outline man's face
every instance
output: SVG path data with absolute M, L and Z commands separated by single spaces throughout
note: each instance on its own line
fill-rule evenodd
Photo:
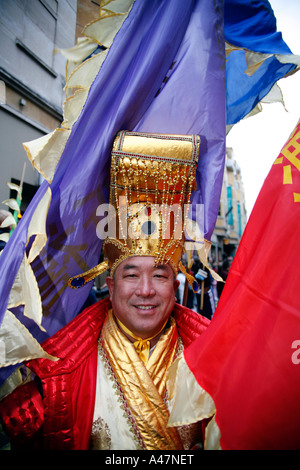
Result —
M 159 332 L 165 322 L 172 312 L 175 302 L 175 295 L 179 282 L 175 279 L 173 269 L 167 264 L 160 265 L 156 267 L 154 265 L 154 257 L 144 257 L 136 256 L 129 258 L 121 263 L 116 269 L 114 278 L 108 277 L 106 280 L 110 295 L 113 311 L 116 317 L 130 330 L 136 335 L 144 339 L 150 337 Z

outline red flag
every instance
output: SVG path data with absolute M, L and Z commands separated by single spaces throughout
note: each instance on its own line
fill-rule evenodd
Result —
M 221 449 L 300 449 L 300 234 L 300 120 L 293 133 L 272 166 L 259 195 L 241 241 L 215 314 L 208 329 L 185 352 L 185 360 L 200 386 L 209 393 L 216 405 L 216 421 L 221 433 Z

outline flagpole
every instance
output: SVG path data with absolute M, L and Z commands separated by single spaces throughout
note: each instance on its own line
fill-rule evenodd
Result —
M 20 183 L 20 195 L 22 192 L 22 188 L 24 180 L 26 166 L 27 164 L 27 162 L 24 162 L 23 167 L 21 178 Z
M 185 279 L 184 291 L 182 305 L 185 306 L 187 305 L 188 288 L 188 281 L 189 280 Z

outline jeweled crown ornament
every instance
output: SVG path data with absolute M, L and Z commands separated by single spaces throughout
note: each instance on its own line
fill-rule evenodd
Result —
M 108 236 L 103 243 L 103 249 L 106 260 L 90 270 L 69 280 L 69 286 L 75 288 L 81 287 L 105 270 L 109 269 L 112 276 L 118 265 L 126 259 L 132 256 L 154 256 L 156 265 L 169 263 L 177 275 L 178 268 L 185 273 L 194 290 L 198 290 L 180 262 L 184 249 L 186 223 L 191 194 L 195 187 L 195 175 L 199 154 L 200 138 L 196 135 L 173 135 L 144 133 L 121 131 L 114 140 L 111 159 L 110 192 L 108 223 L 115 228 L 114 236 Z

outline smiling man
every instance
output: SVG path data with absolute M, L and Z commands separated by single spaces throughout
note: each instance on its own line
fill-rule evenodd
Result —
M 142 339 L 153 338 L 150 342 L 152 347 L 157 342 L 158 337 L 170 316 L 174 308 L 176 291 L 179 283 L 174 277 L 174 273 L 171 267 L 167 264 L 155 266 L 155 261 L 154 257 L 131 257 L 120 265 L 117 269 L 114 278 L 108 277 L 106 281 L 109 291 L 113 310 L 119 325 L 124 332 L 132 338 L 139 337 Z M 132 332 L 131 336 L 128 331 Z
M 170 404 L 167 387 L 167 379 L 169 368 L 186 347 L 207 328 L 209 321 L 196 313 L 176 303 L 175 295 L 178 285 L 176 277 L 179 268 L 185 271 L 180 261 L 184 250 L 184 210 L 177 211 L 177 216 L 171 217 L 171 208 L 188 205 L 195 182 L 195 173 L 199 149 L 199 138 L 195 136 L 177 136 L 120 132 L 113 145 L 111 168 L 110 203 L 113 209 L 109 216 L 116 226 L 116 236 L 107 237 L 102 244 L 106 261 L 86 272 L 69 279 L 69 286 L 78 289 L 108 268 L 111 274 L 107 278 L 109 297 L 89 307 L 43 344 L 45 350 L 59 359 L 55 362 L 44 360 L 31 361 L 26 365 L 35 373 L 36 379 L 20 387 L 3 401 L 0 406 L 4 423 L 16 447 L 55 449 L 141 450 L 169 450 L 194 449 L 202 446 L 202 423 L 169 428 Z
M 103 269 L 110 268 L 110 276 L 106 278 L 111 304 L 100 335 L 96 394 L 93 420 L 92 445 L 98 448 L 171 450 L 188 449 L 202 444 L 202 429 L 200 424 L 178 428 L 168 428 L 169 406 L 167 387 L 167 374 L 170 366 L 191 340 L 203 332 L 208 324 L 202 317 L 176 303 L 175 295 L 178 285 L 176 277 L 184 247 L 183 210 L 178 212 L 179 216 L 172 218 L 170 208 L 177 205 L 181 208 L 188 204 L 194 183 L 199 147 L 199 138 L 195 136 L 169 136 L 121 132 L 115 140 L 112 154 L 110 203 L 114 206 L 110 220 L 115 220 L 117 236 L 104 239 L 104 253 L 108 262 L 70 280 L 70 285 L 74 287 L 86 282 Z M 178 225 L 182 228 L 178 237 Z

